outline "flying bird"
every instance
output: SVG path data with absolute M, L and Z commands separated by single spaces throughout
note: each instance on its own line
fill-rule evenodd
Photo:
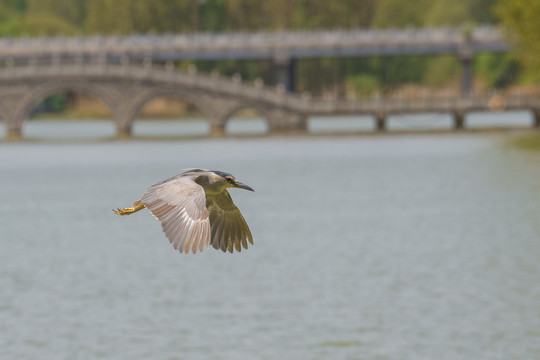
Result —
M 129 215 L 146 208 L 160 221 L 163 231 L 175 249 L 188 254 L 190 250 L 194 253 L 202 251 L 210 245 L 225 252 L 241 251 L 242 247 L 247 250 L 248 242 L 253 244 L 252 234 L 245 220 L 240 211 L 233 202 L 227 188 L 238 188 L 254 191 L 251 187 L 238 181 L 232 174 L 220 171 L 213 171 L 201 169 L 190 169 L 180 174 L 150 186 L 139 200 L 135 201 L 130 208 L 112 210 L 119 215 Z

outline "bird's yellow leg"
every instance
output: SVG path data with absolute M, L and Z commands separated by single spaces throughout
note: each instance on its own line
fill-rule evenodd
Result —
M 135 202 L 134 202 L 132 206 L 134 207 L 120 209 L 119 207 L 117 210 L 112 210 L 118 215 L 129 215 L 138 211 L 144 208 L 145 207 L 141 201 L 139 200 Z

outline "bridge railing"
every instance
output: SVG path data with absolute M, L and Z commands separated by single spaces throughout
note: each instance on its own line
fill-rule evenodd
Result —
M 270 87 L 259 82 L 255 84 L 243 82 L 239 76 L 225 77 L 218 74 L 206 74 L 198 72 L 193 68 L 186 72 L 176 71 L 171 64 L 158 64 L 150 62 L 137 62 L 124 61 L 109 63 L 106 58 L 78 57 L 67 61 L 60 61 L 56 58 L 41 59 L 32 61 L 7 63 L 0 67 L 0 82 L 7 83 L 32 78 L 52 79 L 63 76 L 94 78 L 98 79 L 118 77 L 138 81 L 147 81 L 175 86 L 187 86 L 216 94 L 226 94 L 252 103 L 263 102 L 273 106 L 307 114 L 362 114 L 412 112 L 447 112 L 471 110 L 488 110 L 492 108 L 516 109 L 521 108 L 540 108 L 540 93 L 524 94 L 492 92 L 463 96 L 455 95 L 385 98 L 378 97 L 369 99 L 355 98 L 346 99 L 338 98 L 317 98 L 305 93 L 301 94 L 293 94 L 286 92 L 282 86 Z M 494 99 L 501 98 L 503 103 L 497 104 Z
M 467 40 L 475 51 L 482 51 L 486 49 L 493 51 L 506 51 L 508 45 L 499 31 L 492 27 L 480 27 L 466 33 L 461 29 L 450 28 L 436 29 L 345 30 L 321 31 L 277 32 L 210 34 L 212 33 L 191 34 L 139 35 L 116 36 L 20 38 L 14 39 L 0 38 L 0 58 L 19 58 L 49 56 L 71 56 L 82 54 L 90 56 L 109 55 L 144 56 L 163 59 L 254 58 L 274 58 L 277 51 L 285 51 L 291 56 L 320 56 L 324 54 L 336 56 L 345 49 L 354 49 L 360 55 L 365 48 L 367 52 L 384 54 L 389 52 L 404 53 L 412 51 L 442 52 L 455 51 Z
M 193 68 L 186 71 L 176 71 L 173 65 L 169 63 L 159 64 L 161 63 L 121 61 L 107 62 L 106 58 L 86 57 L 76 57 L 69 60 L 54 58 L 31 59 L 27 61 L 5 62 L 0 68 L 0 82 L 7 82 L 30 78 L 42 78 L 47 79 L 63 76 L 83 76 L 90 79 L 95 78 L 120 77 L 133 80 L 159 82 L 159 83 L 185 85 L 206 90 L 212 93 L 220 93 L 235 94 L 244 99 L 263 100 L 282 106 L 297 108 L 305 102 L 305 98 L 298 94 L 287 93 L 282 86 L 267 86 L 260 82 L 251 83 L 245 82 L 237 75 L 230 77 L 223 76 L 216 73 L 208 74 L 198 72 Z

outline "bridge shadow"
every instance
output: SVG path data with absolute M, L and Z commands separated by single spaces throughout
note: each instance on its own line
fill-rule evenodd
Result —
M 404 113 L 400 114 L 392 114 L 386 117 L 383 130 L 387 133 L 446 132 L 455 130 L 455 119 L 453 114 L 449 113 Z M 523 129 L 534 127 L 535 123 L 534 113 L 526 110 L 520 111 L 515 110 L 498 113 L 489 111 L 468 112 L 463 119 L 463 126 L 472 131 L 488 130 Z M 316 116 L 308 119 L 308 133 L 316 135 L 362 134 L 377 133 L 382 129 L 377 129 L 377 122 L 375 116 L 348 116 Z
M 352 134 L 375 133 L 379 131 L 376 118 L 369 115 L 343 115 L 341 116 L 323 116 L 311 117 L 308 121 L 308 131 L 312 134 Z M 453 125 L 451 114 L 394 114 L 389 116 L 385 120 L 384 131 L 391 132 L 407 132 L 435 130 L 451 130 Z
M 498 113 L 490 111 L 471 111 L 466 114 L 463 119 L 463 126 L 469 130 L 499 130 L 510 129 L 531 128 L 534 124 L 534 115 L 529 111 L 507 111 Z M 445 131 L 454 130 L 455 124 L 453 114 L 447 113 L 430 113 L 426 114 L 412 113 L 410 114 L 395 114 L 388 117 L 386 130 L 390 132 L 440 131 Z
M 429 113 L 425 114 L 411 113 L 407 113 L 403 114 L 394 114 L 389 116 L 387 120 L 387 131 L 402 132 L 429 131 L 448 131 L 453 129 L 454 125 L 454 120 L 452 114 L 448 113 Z
M 376 130 L 375 122 L 372 116 L 341 115 L 343 116 L 313 116 L 308 119 L 307 128 L 308 132 L 314 134 L 341 134 L 367 132 L 372 132 Z
M 535 123 L 534 114 L 530 111 L 525 110 L 521 111 L 516 110 L 514 111 L 509 111 L 497 113 L 491 112 L 470 112 L 466 118 L 466 126 L 470 129 L 478 129 L 501 128 L 529 128 L 533 127 Z

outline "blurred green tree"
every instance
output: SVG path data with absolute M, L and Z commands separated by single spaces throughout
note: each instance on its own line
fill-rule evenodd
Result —
M 376 27 L 387 28 L 424 27 L 430 27 L 461 26 L 471 24 L 483 24 L 495 21 L 491 15 L 490 9 L 497 0 L 468 0 L 464 1 L 446 0 L 417 0 L 413 2 L 408 0 L 378 0 L 372 24 Z
M 0 5 L 0 36 L 19 36 L 24 33 L 24 28 L 21 17 L 16 11 L 5 6 Z
M 76 27 L 83 23 L 85 16 L 85 0 L 25 0 L 25 9 L 27 14 L 36 17 L 48 14 L 71 24 Z
M 477 55 L 474 66 L 474 71 L 482 82 L 489 88 L 503 88 L 520 81 L 519 74 L 520 76 L 521 67 L 513 56 L 509 56 L 508 54 L 495 54 L 485 53 Z
M 86 30 L 90 33 L 113 34 L 115 33 L 124 34 L 135 32 L 136 22 L 134 18 L 134 11 L 132 8 L 132 2 L 129 0 L 117 0 L 113 1 L 107 0 L 93 0 L 95 1 L 88 2 L 86 10 L 87 14 L 86 23 Z M 145 24 L 148 22 L 146 18 L 138 19 L 138 24 Z
M 520 0 L 499 0 L 494 9 L 495 14 L 499 17 L 510 41 L 515 44 L 515 50 L 518 57 L 531 71 L 536 78 L 540 78 L 540 1 Z
M 452 55 L 440 55 L 430 59 L 426 65 L 427 65 L 421 82 L 428 86 L 437 87 L 442 87 L 447 86 L 449 82 L 457 83 L 461 72 L 461 65 L 457 57 Z
M 22 18 L 23 33 L 24 35 L 35 36 L 50 36 L 71 35 L 75 35 L 79 30 L 75 25 L 53 14 L 47 13 L 41 14 L 28 14 Z
M 423 25 L 426 12 L 432 0 L 417 0 L 413 2 L 405 0 L 380 0 L 377 5 L 372 24 L 376 27 L 381 28 L 394 28 L 419 27 Z
M 26 9 L 26 0 L 1 0 L 0 5 L 6 8 L 14 10 L 18 12 L 24 12 Z

